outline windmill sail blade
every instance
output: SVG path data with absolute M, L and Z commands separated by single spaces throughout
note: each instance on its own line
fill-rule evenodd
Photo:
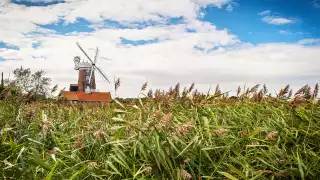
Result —
M 99 54 L 99 49 L 97 47 L 96 52 L 94 62 L 94 66 L 96 64 Z
M 83 49 L 77 41 L 77 45 L 80 49 L 91 62 L 92 64 L 93 62 L 91 59 Z
M 93 72 L 94 70 L 94 65 L 91 66 L 91 67 L 89 81 L 90 86 L 91 85 Z
M 108 79 L 101 69 L 96 66 L 94 66 L 100 73 L 105 79 L 106 80 L 110 83 L 109 79 Z

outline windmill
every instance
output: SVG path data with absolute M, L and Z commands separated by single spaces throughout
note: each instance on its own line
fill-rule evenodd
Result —
M 75 66 L 75 70 L 79 70 L 79 76 L 78 80 L 79 90 L 82 91 L 84 90 L 86 93 L 90 93 L 95 91 L 96 87 L 95 80 L 95 70 L 97 70 L 104 79 L 109 83 L 111 82 L 109 80 L 103 71 L 98 67 L 96 65 L 99 55 L 99 50 L 97 47 L 94 59 L 94 60 L 91 59 L 78 42 L 77 41 L 77 45 L 79 48 L 90 62 L 84 62 L 86 61 L 80 62 L 81 60 L 79 56 L 77 56 L 74 58 Z
M 80 56 L 75 56 L 74 59 L 75 66 L 74 69 L 78 71 L 79 71 L 78 76 L 78 84 L 70 84 L 70 91 L 64 91 L 64 96 L 67 100 L 78 101 L 97 101 L 101 102 L 106 101 L 110 101 L 111 97 L 110 96 L 110 92 L 97 92 L 96 89 L 95 74 L 96 70 L 101 75 L 103 79 L 110 83 L 110 81 L 102 70 L 102 69 L 97 66 L 97 62 L 99 55 L 99 50 L 100 49 L 96 48 L 94 59 L 90 58 L 89 56 L 84 50 L 78 42 L 76 43 L 78 47 L 89 61 L 81 60 Z

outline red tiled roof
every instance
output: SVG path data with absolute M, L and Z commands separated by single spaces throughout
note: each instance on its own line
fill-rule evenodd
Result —
M 88 94 L 84 92 L 78 92 L 64 91 L 63 94 L 64 98 L 71 101 L 79 101 L 96 102 L 109 102 L 111 101 L 111 97 L 110 92 L 93 92 L 89 94 Z
M 68 100 L 73 101 L 79 101 L 79 99 L 76 92 L 74 92 L 64 91 L 63 93 L 63 97 Z

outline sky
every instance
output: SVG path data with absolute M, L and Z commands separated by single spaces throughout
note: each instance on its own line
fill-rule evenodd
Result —
M 136 97 L 139 93 L 142 85 L 148 81 L 148 87 L 154 90 L 158 88 L 166 90 L 178 83 L 183 87 L 188 86 L 194 82 L 200 91 L 205 92 L 219 84 L 222 90 L 234 92 L 238 86 L 249 87 L 258 84 L 266 84 L 271 92 L 278 91 L 289 83 L 294 90 L 306 84 L 313 86 L 320 81 L 320 0 L 115 0 L 0 0 L 0 71 L 4 73 L 6 77 L 12 77 L 12 71 L 16 68 L 22 66 L 34 71 L 42 69 L 46 72 L 46 76 L 52 78 L 52 84 L 58 84 L 60 89 L 64 88 L 68 89 L 70 84 L 77 82 L 77 73 L 74 69 L 73 57 L 78 56 L 85 60 L 85 57 L 76 45 L 78 41 L 93 59 L 96 47 L 100 48 L 100 57 L 97 64 L 112 81 L 118 77 L 121 81 L 121 85 L 117 92 L 118 97 Z M 101 91 L 109 91 L 113 93 L 113 83 L 109 84 L 97 73 L 97 88 Z

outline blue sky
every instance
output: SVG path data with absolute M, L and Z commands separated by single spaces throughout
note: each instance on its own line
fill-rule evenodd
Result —
M 0 48 L 14 49 L 17 50 L 20 48 L 10 45 L 5 44 L 7 43 L 1 42 L 0 42 Z
M 258 81 L 263 80 L 277 88 L 282 86 L 287 81 L 295 86 L 318 81 L 320 62 L 320 0 L 168 0 L 157 1 L 141 0 L 119 0 L 115 1 L 107 0 L 85 0 L 81 1 L 67 0 L 2 0 L 0 4 L 0 70 L 8 73 L 16 66 L 22 65 L 37 69 L 44 69 L 53 77 L 53 81 L 64 87 L 76 80 L 76 76 L 69 76 L 74 73 L 72 58 L 80 53 L 74 43 L 79 40 L 87 50 L 97 47 L 101 48 L 101 56 L 112 60 L 111 64 L 103 58 L 99 63 L 111 77 L 116 76 L 123 77 L 124 86 L 138 91 L 140 85 L 147 81 L 155 87 L 166 87 L 179 81 L 183 84 L 190 84 L 195 81 L 206 87 L 216 83 L 224 84 L 228 89 L 239 83 L 264 83 Z M 110 86 L 100 85 L 105 88 L 110 90 Z M 132 93 L 127 90 L 124 95 Z M 190 73 L 195 76 L 190 77 Z
M 257 0 L 259 1 L 251 0 L 238 0 L 232 12 L 225 11 L 224 9 L 219 9 L 211 7 L 204 8 L 203 11 L 206 14 L 202 20 L 208 21 L 220 28 L 227 28 L 230 32 L 239 36 L 242 41 L 254 43 L 287 42 L 291 43 L 306 38 L 320 38 L 320 8 L 316 8 L 312 2 L 316 2 L 313 0 Z M 271 11 L 270 15 L 295 19 L 296 22 L 291 24 L 273 25 L 266 23 L 260 19 L 264 16 L 259 16 L 258 13 L 268 10 Z M 280 31 L 288 31 L 288 34 L 281 34 Z
M 210 22 L 219 29 L 226 29 L 231 33 L 237 36 L 242 42 L 246 42 L 254 44 L 265 43 L 276 43 L 280 42 L 293 43 L 303 39 L 316 38 L 320 37 L 320 0 L 238 0 L 234 0 L 228 5 L 232 7 L 232 10 L 225 10 L 228 6 L 226 3 L 223 8 L 218 8 L 210 5 L 200 10 L 205 15 L 202 17 L 198 17 L 198 19 L 204 22 Z M 54 30 L 56 34 L 65 34 L 73 32 L 92 32 L 96 30 L 92 27 L 93 23 L 83 18 L 77 18 L 77 21 L 72 23 L 65 22 L 65 20 L 61 19 L 57 22 L 49 24 L 35 24 L 39 27 L 47 29 Z M 13 0 L 12 3 L 31 7 L 37 6 L 42 7 L 65 3 L 65 1 L 60 0 L 54 1 L 42 2 L 38 0 L 25 0 Z M 282 17 L 291 19 L 295 22 L 292 23 L 275 25 L 266 23 L 262 19 L 267 16 L 274 17 Z M 132 27 L 124 25 L 120 22 L 108 19 L 103 22 L 102 27 L 115 28 L 132 28 Z M 157 25 L 157 22 L 147 21 L 137 21 L 134 28 L 142 28 Z M 155 40 L 146 41 L 144 40 L 133 41 L 122 38 L 122 43 L 124 44 L 141 45 L 150 43 Z M 172 17 L 167 20 L 166 24 L 177 24 L 182 22 L 184 17 Z M 1 41 L 0 47 L 13 48 L 13 47 Z M 270 13 L 263 15 L 259 15 L 259 12 L 270 11 Z
M 60 0 L 46 1 L 39 1 L 35 0 L 35 1 L 30 0 L 32 1 L 16 0 L 12 0 L 11 2 L 15 4 L 29 6 L 46 6 L 53 5 L 61 3 L 62 3 L 66 2 L 64 0 Z
M 216 26 L 219 29 L 228 29 L 229 32 L 236 35 L 241 41 L 255 44 L 264 43 L 269 43 L 284 42 L 293 43 L 306 38 L 320 38 L 320 0 L 236 0 L 229 4 L 232 6 L 232 11 L 225 11 L 228 5 L 224 5 L 224 8 L 218 8 L 210 5 L 200 10 L 205 14 L 203 17 L 198 17 L 199 20 L 209 22 Z M 57 34 L 64 34 L 72 32 L 91 32 L 95 29 L 91 27 L 92 23 L 84 18 L 77 18 L 77 22 L 73 23 L 66 23 L 63 19 L 56 23 L 48 24 L 36 24 L 40 27 L 50 29 L 56 31 Z M 261 20 L 264 16 L 282 17 L 293 19 L 293 23 L 277 25 L 269 24 Z M 20 0 L 13 0 L 12 2 L 20 5 L 31 6 L 48 6 L 65 2 L 61 0 L 57 1 L 41 2 L 37 1 L 33 2 Z M 131 28 L 122 24 L 119 22 L 111 20 L 107 20 L 102 24 L 106 27 L 119 28 Z M 155 22 L 149 21 L 147 22 L 136 22 L 139 28 L 158 24 Z M 174 24 L 181 23 L 182 17 L 178 17 L 176 18 L 170 18 L 167 23 L 170 24 Z M 149 42 L 141 41 L 134 42 L 125 40 L 121 42 L 136 45 L 143 44 Z M 270 11 L 270 14 L 263 16 L 257 14 L 264 11 Z M 4 47 L 5 46 L 4 42 L 1 42 L 0 47 Z

